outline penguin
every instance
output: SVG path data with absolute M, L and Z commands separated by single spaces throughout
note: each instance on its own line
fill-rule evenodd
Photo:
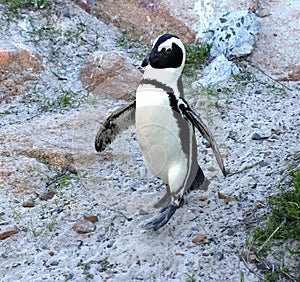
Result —
M 177 35 L 165 34 L 155 38 L 151 51 L 142 62 L 144 73 L 141 81 L 136 91 L 136 99 L 110 115 L 97 133 L 95 141 L 95 147 L 97 151 L 103 151 L 115 138 L 119 134 L 130 126 L 135 124 L 138 143 L 142 152 L 144 164 L 151 173 L 162 180 L 166 186 L 166 193 L 154 207 L 162 207 L 160 214 L 146 224 L 143 228 L 157 230 L 166 225 L 178 208 L 182 205 L 184 195 L 187 191 L 201 187 L 205 179 L 204 174 L 197 161 L 197 146 L 195 134 L 196 127 L 204 138 L 208 140 L 215 155 L 223 175 L 226 176 L 225 167 L 218 148 L 212 134 L 197 112 L 190 107 L 184 97 L 182 82 L 182 72 L 184 67 L 186 54 L 184 45 Z

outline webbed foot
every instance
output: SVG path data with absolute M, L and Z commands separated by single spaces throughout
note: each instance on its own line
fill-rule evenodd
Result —
M 177 209 L 179 207 L 173 204 L 169 204 L 167 207 L 162 210 L 160 215 L 150 222 L 145 225 L 144 227 L 147 231 L 148 230 L 152 229 L 157 230 L 166 224 L 173 215 Z

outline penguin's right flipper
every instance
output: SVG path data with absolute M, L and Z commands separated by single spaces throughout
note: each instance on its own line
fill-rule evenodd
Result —
M 127 129 L 131 126 L 135 124 L 135 118 L 136 102 L 134 99 L 133 101 L 118 109 L 111 114 L 105 121 L 102 125 L 97 134 L 95 138 L 95 147 L 96 151 L 100 152 L 104 150 L 116 137 L 119 134 L 123 131 Z

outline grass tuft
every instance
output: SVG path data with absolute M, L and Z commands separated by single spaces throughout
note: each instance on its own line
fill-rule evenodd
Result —
M 248 254 L 255 255 L 251 262 L 255 262 L 264 275 L 264 281 L 269 282 L 274 281 L 300 281 L 300 276 L 295 273 L 295 269 L 300 269 L 300 262 L 299 258 L 300 250 L 300 167 L 290 171 L 291 180 L 289 189 L 285 190 L 281 187 L 278 194 L 269 198 L 268 203 L 270 208 L 270 212 L 266 219 L 266 224 L 262 227 L 258 227 L 253 230 L 252 238 L 246 243 L 248 250 Z
M 287 192 L 282 190 L 279 194 L 269 198 L 269 204 L 271 209 L 271 213 L 268 219 L 266 226 L 263 228 L 258 228 L 254 230 L 254 240 L 265 241 L 269 238 L 270 234 L 274 234 L 272 239 L 285 240 L 290 238 L 298 240 L 300 243 L 300 171 L 294 170 L 290 173 L 292 177 L 292 184 L 293 188 Z
M 196 76 L 196 72 L 207 58 L 209 57 L 210 48 L 211 48 L 208 44 L 204 44 L 200 45 L 196 44 L 184 44 L 186 51 L 186 59 L 185 66 L 183 72 L 184 75 L 195 78 Z

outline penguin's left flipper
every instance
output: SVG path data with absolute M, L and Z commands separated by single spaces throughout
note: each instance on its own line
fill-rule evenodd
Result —
M 100 152 L 104 150 L 116 137 L 119 134 L 123 131 L 127 129 L 131 126 L 135 124 L 135 118 L 136 102 L 134 99 L 133 101 L 118 109 L 111 114 L 105 121 L 102 125 L 97 134 L 95 138 L 95 147 L 96 151 Z
M 207 126 L 203 121 L 197 112 L 192 109 L 183 98 L 180 99 L 184 102 L 178 107 L 181 111 L 186 117 L 199 131 L 205 139 L 209 142 L 213 152 L 215 156 L 219 166 L 224 176 L 226 176 L 226 173 L 224 164 L 219 150 L 215 140 L 211 132 Z
M 164 226 L 168 222 L 175 212 L 175 211 L 180 207 L 173 204 L 169 204 L 166 208 L 163 209 L 160 215 L 153 220 L 146 224 L 144 227 L 147 230 L 154 229 L 152 230 L 157 230 Z

